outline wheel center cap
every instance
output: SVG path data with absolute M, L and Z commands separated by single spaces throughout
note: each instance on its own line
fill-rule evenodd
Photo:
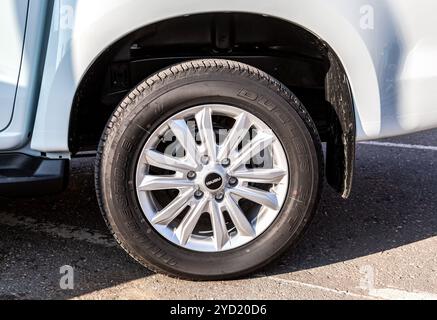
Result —
M 209 189 L 213 191 L 216 191 L 222 187 L 224 183 L 224 180 L 222 176 L 217 173 L 212 173 L 208 175 L 205 180 L 205 186 Z

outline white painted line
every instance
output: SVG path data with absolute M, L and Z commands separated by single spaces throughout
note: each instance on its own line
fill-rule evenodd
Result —
M 382 299 L 387 300 L 424 300 L 422 301 L 428 300 L 437 301 L 437 294 L 430 293 L 424 292 L 408 292 L 403 290 L 388 288 L 383 289 L 374 289 L 369 291 L 369 295 L 373 297 Z
M 358 144 L 365 145 L 378 146 L 382 147 L 397 148 L 409 149 L 422 150 L 433 151 L 437 151 L 437 147 L 435 146 L 414 145 L 408 144 L 403 144 L 384 142 L 361 142 Z
M 426 300 L 437 301 L 437 294 L 425 292 L 418 291 L 410 292 L 403 290 L 393 288 L 373 289 L 367 292 L 368 295 L 357 294 L 352 292 L 334 289 L 321 286 L 317 285 L 310 284 L 297 281 L 284 279 L 277 277 L 268 277 L 268 279 L 278 282 L 288 284 L 305 288 L 318 290 L 342 296 L 345 296 L 353 298 L 372 300 L 404 300 L 408 301 L 413 300 Z
M 333 294 L 343 296 L 345 296 L 357 299 L 375 300 L 380 297 L 373 297 L 365 295 L 357 294 L 351 292 L 334 289 L 321 286 L 317 285 L 310 284 L 297 281 L 284 279 L 277 277 L 269 277 L 267 278 L 276 282 L 302 287 L 304 288 L 317 290 L 322 291 Z
M 93 244 L 108 247 L 114 247 L 117 245 L 115 241 L 112 237 L 90 229 L 82 228 L 60 224 L 55 224 L 43 222 L 39 222 L 33 218 L 17 216 L 5 213 L 0 213 L 0 224 L 5 226 L 14 227 L 20 227 L 30 231 L 44 233 L 48 235 L 60 238 L 83 241 Z

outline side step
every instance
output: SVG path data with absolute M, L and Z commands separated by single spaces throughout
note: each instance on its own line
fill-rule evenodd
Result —
M 12 153 L 10 154 L 0 154 L 0 196 L 20 197 L 25 196 L 38 196 L 47 195 L 63 191 L 67 185 L 69 170 L 69 160 L 62 159 L 57 160 L 35 157 L 23 154 Z

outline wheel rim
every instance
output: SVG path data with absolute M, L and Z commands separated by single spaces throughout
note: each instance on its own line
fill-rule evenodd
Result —
M 260 119 L 247 111 L 227 105 L 203 105 L 186 110 L 168 119 L 150 135 L 139 157 L 136 174 L 136 189 L 140 205 L 146 218 L 158 233 L 172 243 L 189 250 L 201 252 L 220 252 L 235 249 L 251 242 L 267 230 L 277 218 L 287 197 L 289 178 L 288 161 L 282 145 L 272 130 Z

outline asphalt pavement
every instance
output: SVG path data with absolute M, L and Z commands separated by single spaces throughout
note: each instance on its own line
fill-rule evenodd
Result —
M 420 134 L 359 145 L 354 188 L 351 199 L 343 200 L 326 185 L 320 209 L 309 231 L 295 250 L 286 254 L 281 260 L 247 279 L 224 282 L 187 282 L 155 274 L 135 263 L 112 240 L 101 217 L 96 201 L 93 184 L 93 158 L 73 160 L 72 176 L 68 190 L 60 195 L 33 199 L 0 199 L 0 299 L 256 299 L 437 299 L 437 130 Z M 60 271 L 63 266 L 72 266 L 73 278 L 68 278 L 74 289 L 62 288 L 65 279 Z

